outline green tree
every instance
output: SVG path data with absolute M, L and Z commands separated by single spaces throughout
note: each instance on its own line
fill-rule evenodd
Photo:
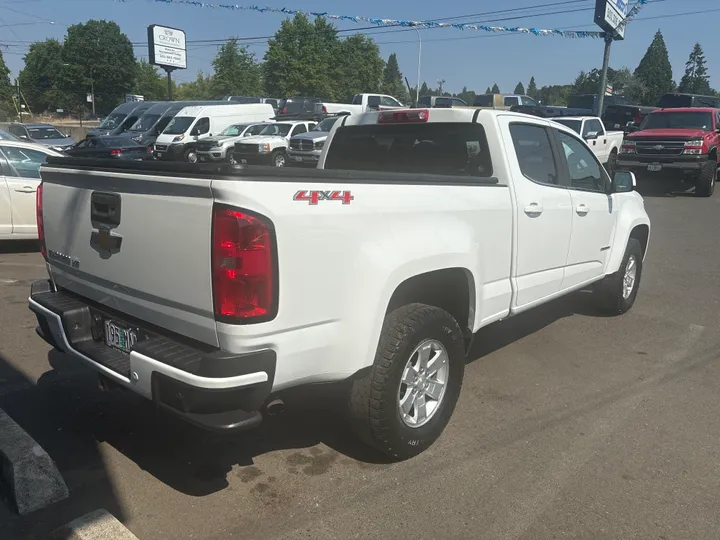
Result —
M 433 95 L 435 94 L 431 91 L 426 82 L 423 82 L 420 88 L 420 97 L 426 96 L 429 95 Z
M 5 63 L 2 53 L 0 51 L 0 116 L 4 116 L 8 119 L 13 118 L 17 110 L 13 102 L 14 91 L 9 76 L 10 72 Z
M 407 93 L 406 86 L 403 81 L 403 77 L 399 67 L 396 54 L 392 53 L 389 57 L 384 69 L 383 74 L 382 91 L 386 94 L 393 96 L 402 103 L 409 103 L 410 99 Z
M 206 76 L 200 71 L 194 81 L 181 83 L 177 86 L 177 90 L 174 94 L 174 99 L 183 100 L 207 100 L 213 98 L 213 80 L 212 76 Z
M 538 90 L 534 76 L 532 76 L 528 85 L 527 90 L 527 95 L 535 99 L 537 98 Z
M 495 83 L 492 88 L 491 93 L 495 94 L 499 94 L 500 92 L 500 90 L 497 84 Z
M 61 85 L 69 102 L 68 108 L 72 109 L 85 104 L 87 96 L 94 84 L 94 91 L 97 111 L 111 111 L 134 87 L 137 74 L 136 62 L 131 42 L 116 23 L 100 20 L 89 20 L 88 22 L 73 25 L 68 28 L 63 47 L 63 61 L 68 65 L 62 72 Z
M 545 86 L 539 89 L 537 99 L 539 101 L 543 104 L 549 106 L 567 106 L 568 102 L 568 98 L 571 93 L 573 86 L 571 85 L 554 85 L 552 86 Z
M 667 48 L 662 33 L 658 30 L 651 44 L 634 73 L 645 88 L 645 92 L 640 103 L 646 105 L 655 105 L 663 94 L 673 92 L 676 87 L 672 77 L 672 67 L 670 62 Z
M 336 29 L 323 18 L 317 17 L 312 24 L 305 15 L 299 13 L 292 19 L 285 19 L 273 38 L 269 40 L 263 68 L 267 95 L 279 96 L 306 95 L 334 99 L 338 93 L 337 68 L 337 54 L 339 47 L 339 42 Z
M 150 101 L 160 101 L 168 99 L 166 78 L 158 72 L 156 68 L 144 60 L 139 60 L 136 65 L 136 81 L 133 90 L 133 94 L 143 95 L 145 100 Z
M 63 90 L 59 87 L 60 75 L 64 70 L 62 54 L 62 44 L 53 38 L 45 41 L 32 43 L 24 59 L 25 65 L 18 75 L 18 80 L 23 96 L 28 102 L 31 110 L 35 112 L 44 112 L 48 110 L 54 110 L 62 106 L 65 101 Z
M 688 93 L 706 95 L 710 95 L 713 91 L 710 86 L 709 77 L 707 73 L 706 60 L 701 45 L 696 43 L 686 63 L 685 73 L 681 80 L 678 90 L 683 93 Z
M 356 93 L 379 93 L 382 87 L 385 63 L 381 57 L 378 45 L 370 38 L 361 34 L 356 34 L 342 40 L 339 44 L 335 58 L 338 63 L 337 69 L 338 71 L 336 97 L 348 103 Z
M 492 91 L 491 87 L 488 86 L 485 92 L 485 94 L 491 94 L 492 92 Z
M 464 86 L 461 92 L 455 96 L 463 100 L 469 105 L 473 105 L 475 100 L 476 94 L 473 90 L 469 90 Z
M 236 38 L 232 38 L 222 45 L 212 63 L 214 69 L 213 84 L 213 91 L 216 96 L 229 95 L 261 96 L 263 90 L 262 85 L 262 71 L 260 65 L 256 62 L 254 54 L 249 52 L 247 48 L 239 45 Z
M 516 86 L 514 90 L 514 94 L 521 95 L 525 95 L 525 90 L 524 86 L 522 82 L 519 82 Z

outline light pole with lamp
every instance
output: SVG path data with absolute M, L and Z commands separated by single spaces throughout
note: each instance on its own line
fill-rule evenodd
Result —
M 416 95 L 415 106 L 418 106 L 419 102 L 420 79 L 421 75 L 421 66 L 422 44 L 421 35 L 417 26 L 413 26 L 413 28 L 417 32 L 418 38 L 418 55 L 417 72 Z

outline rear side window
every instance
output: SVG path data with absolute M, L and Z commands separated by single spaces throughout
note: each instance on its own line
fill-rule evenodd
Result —
M 560 182 L 549 136 L 547 129 L 541 126 L 515 123 L 510 125 L 510 130 L 519 166 L 524 176 L 538 183 L 556 185 Z
M 361 95 L 358 94 L 353 96 L 352 103 L 354 105 L 362 105 L 362 95 Z
M 492 177 L 492 165 L 484 129 L 478 123 L 424 123 L 413 124 L 343 126 L 338 129 L 329 148 L 325 165 L 325 169 L 334 169 L 462 176 Z

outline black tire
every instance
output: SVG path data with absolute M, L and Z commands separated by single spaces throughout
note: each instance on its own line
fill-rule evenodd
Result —
M 704 164 L 699 177 L 696 182 L 695 197 L 710 197 L 714 192 L 717 175 L 718 165 L 715 160 L 709 160 Z
M 228 149 L 226 154 L 226 158 L 227 162 L 234 165 L 238 163 L 237 162 L 234 158 L 234 149 Z
M 597 306 L 603 312 L 609 315 L 622 315 L 632 308 L 637 296 L 642 275 L 643 251 L 640 242 L 634 238 L 630 238 L 619 270 L 615 273 L 607 276 L 594 287 L 594 294 Z M 636 267 L 635 277 L 632 290 L 628 296 L 624 296 L 625 273 L 632 258 Z
M 198 160 L 197 151 L 195 148 L 189 148 L 185 151 L 184 156 L 184 161 L 186 162 L 193 163 L 197 163 Z
M 464 342 L 462 333 L 455 319 L 447 312 L 439 308 L 422 304 L 410 304 L 386 314 L 374 362 L 368 374 L 352 383 L 350 399 L 350 413 L 358 435 L 367 443 L 394 460 L 408 459 L 421 453 L 431 446 L 442 434 L 455 408 L 461 389 L 465 364 Z M 405 368 L 417 347 L 427 340 L 439 341 L 447 352 L 448 366 L 445 391 L 436 410 L 427 423 L 418 427 L 409 427 L 402 418 L 398 407 L 401 382 Z
M 287 158 L 286 153 L 280 150 L 275 150 L 271 155 L 271 162 L 272 166 L 277 167 L 287 167 Z

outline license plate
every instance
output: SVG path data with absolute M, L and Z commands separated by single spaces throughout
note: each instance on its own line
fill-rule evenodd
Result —
M 649 164 L 647 168 L 648 171 L 653 172 L 657 172 L 662 170 L 662 164 L 656 163 L 652 164 Z
M 162 152 L 157 152 L 156 155 L 157 153 L 157 158 L 162 158 L 163 154 Z
M 620 128 L 622 126 L 619 124 L 615 124 L 614 127 L 616 129 Z
M 199 161 L 202 162 L 206 162 L 207 160 L 207 158 L 205 157 L 199 157 Z
M 121 327 L 109 320 L 105 320 L 105 337 L 106 345 L 112 348 L 118 349 L 124 352 L 129 353 L 131 349 L 137 341 L 137 334 L 135 331 Z
M 239 161 L 243 164 L 247 164 L 247 160 L 246 159 L 242 159 Z
M 297 162 L 300 162 L 304 159 L 300 156 L 291 156 L 292 159 Z

